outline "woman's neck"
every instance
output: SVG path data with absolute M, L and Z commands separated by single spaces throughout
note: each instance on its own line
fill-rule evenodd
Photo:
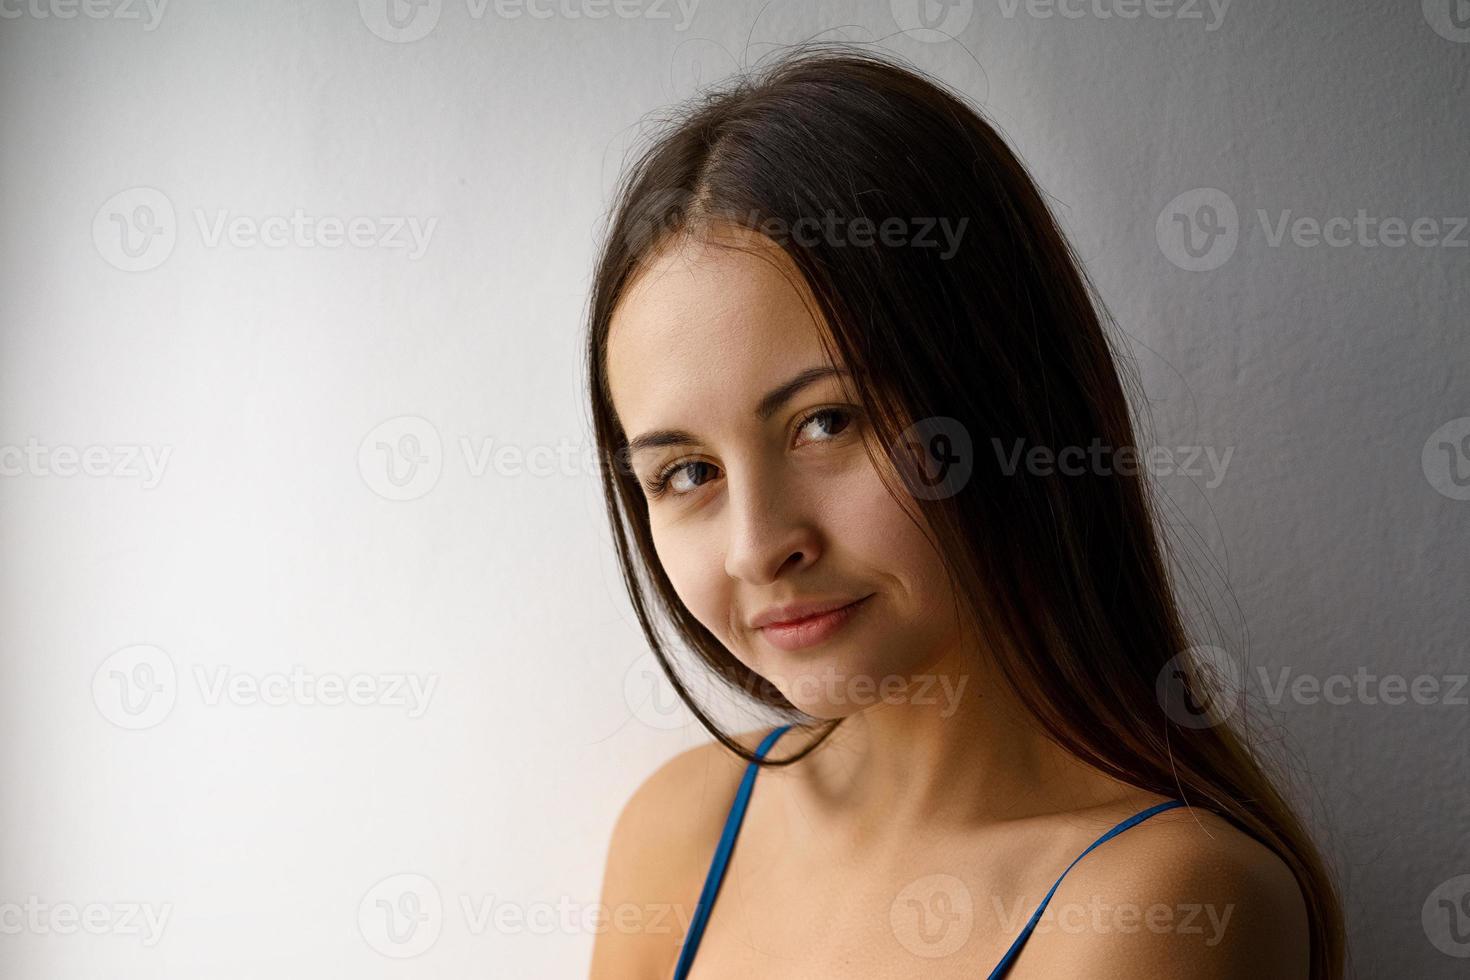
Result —
M 810 816 L 862 839 L 911 839 L 914 835 L 982 828 L 986 825 L 1038 814 L 1080 809 L 1112 802 L 1132 792 L 1129 787 L 1089 767 L 1047 738 L 997 675 L 976 665 L 977 657 L 948 656 L 913 681 L 903 698 L 875 704 L 845 719 L 832 735 L 791 771 Z

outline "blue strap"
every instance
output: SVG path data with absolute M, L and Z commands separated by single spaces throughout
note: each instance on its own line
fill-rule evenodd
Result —
M 1065 869 L 1047 893 L 1015 941 L 989 976 L 989 980 L 998 980 L 1006 974 L 1039 921 L 1048 903 L 1068 872 L 1091 851 L 1121 833 L 1161 812 L 1186 805 L 1182 801 L 1175 799 L 1153 806 L 1121 822 L 1091 844 Z
M 722 881 L 727 863 L 740 828 L 759 767 L 756 762 L 749 762 L 728 816 L 677 963 L 673 980 L 685 980 L 688 974 Z M 759 745 L 755 753 L 756 758 L 763 759 L 773 744 L 792 725 L 784 725 L 772 730 Z

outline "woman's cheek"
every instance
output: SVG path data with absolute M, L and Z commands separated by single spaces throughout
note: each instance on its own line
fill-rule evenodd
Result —
M 903 576 L 904 568 L 912 558 L 915 539 L 922 540 L 923 535 L 905 511 L 899 500 L 895 500 L 870 464 L 859 468 L 845 484 L 843 495 L 844 499 L 837 511 L 844 516 L 840 522 L 843 551 L 894 575 Z
M 729 611 L 730 607 L 728 577 L 724 572 L 723 551 L 716 542 L 706 541 L 687 528 L 675 527 L 660 529 L 655 524 L 652 528 L 656 554 L 677 595 L 697 620 L 729 647 L 735 638 L 730 635 Z

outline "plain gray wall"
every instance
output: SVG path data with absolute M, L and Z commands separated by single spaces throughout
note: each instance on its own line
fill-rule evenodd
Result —
M 1446 694 L 1467 668 L 1470 495 L 1451 467 L 1470 467 L 1466 86 L 1470 41 L 1447 0 L 1410 3 L 958 0 L 924 30 L 914 2 L 544 1 L 536 6 L 432 0 L 390 21 L 383 1 L 127 4 L 15 0 L 0 21 L 0 464 L 0 667 L 0 896 L 5 974 L 37 978 L 582 975 L 593 941 L 576 914 L 597 901 L 606 839 L 619 806 L 657 762 L 704 739 L 654 676 L 614 566 L 589 450 L 580 348 L 589 272 L 608 194 L 645 114 L 785 44 L 819 37 L 878 42 L 979 101 L 1034 171 L 1110 307 L 1145 387 L 1158 445 L 1230 451 L 1225 472 L 1161 476 L 1177 535 L 1225 573 L 1228 646 L 1269 678 L 1435 677 Z M 1359 976 L 1463 977 L 1470 944 L 1456 944 L 1438 902 L 1470 890 L 1469 707 L 1439 699 L 1392 706 L 1354 693 L 1333 703 L 1288 692 L 1266 708 L 1301 777 L 1294 789 L 1342 872 Z M 424 904 L 418 933 L 388 935 L 380 905 L 411 893 Z M 1374 222 L 1327 245 L 1293 222 L 1359 215 Z M 1384 217 L 1421 220 L 1417 242 L 1378 238 Z M 97 934 L 66 925 L 70 914 L 95 916 Z M 1178 235 L 1197 221 L 1193 256 Z

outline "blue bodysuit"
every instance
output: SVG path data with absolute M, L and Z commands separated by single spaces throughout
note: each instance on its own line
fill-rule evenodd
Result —
M 677 962 L 674 980 L 686 980 L 722 881 L 728 861 L 741 825 L 759 767 L 756 762 L 750 762 L 747 767 L 730 810 Z M 1115 836 L 1161 812 L 1185 805 L 1179 800 L 1169 800 L 1144 810 L 1122 821 L 1095 841 L 1072 862 L 1052 886 L 1009 949 L 989 975 L 990 980 L 999 980 L 1007 973 L 1034 929 L 1052 896 L 1069 870 L 1092 850 Z M 774 729 L 761 742 L 755 753 L 756 759 L 763 759 L 777 739 L 792 726 L 786 725 Z

